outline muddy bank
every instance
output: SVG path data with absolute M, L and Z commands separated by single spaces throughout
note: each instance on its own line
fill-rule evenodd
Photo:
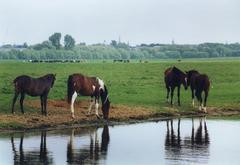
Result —
M 27 112 L 23 115 L 16 109 L 17 113 L 14 115 L 10 115 L 0 114 L 0 130 L 22 130 L 45 129 L 45 128 L 52 129 L 59 129 L 63 128 L 84 126 L 104 124 L 104 121 L 98 119 L 94 114 L 94 108 L 92 111 L 92 115 L 87 115 L 88 108 L 89 102 L 87 101 L 76 102 L 75 107 L 75 113 L 76 119 L 71 119 L 69 105 L 63 100 L 48 100 L 48 116 L 42 116 L 39 109 L 35 113 L 31 113 Z M 174 108 L 163 107 L 163 111 L 160 112 L 156 110 L 139 107 L 132 107 L 120 105 L 112 105 L 110 110 L 110 114 L 109 119 L 110 120 L 109 124 L 128 123 L 132 123 L 142 121 L 157 119 L 161 119 L 175 117 L 181 117 L 202 116 L 206 115 L 211 116 L 223 116 L 240 115 L 240 109 L 225 109 L 227 108 L 219 109 L 210 107 L 207 114 L 200 112 L 195 109 L 186 111 L 180 111 Z M 29 108 L 40 109 L 40 104 L 39 100 L 33 100 L 25 103 Z M 100 112 L 101 115 L 101 109 Z

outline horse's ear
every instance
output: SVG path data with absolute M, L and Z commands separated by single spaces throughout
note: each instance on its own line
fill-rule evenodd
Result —
M 55 72 L 54 77 L 56 77 L 56 73 Z

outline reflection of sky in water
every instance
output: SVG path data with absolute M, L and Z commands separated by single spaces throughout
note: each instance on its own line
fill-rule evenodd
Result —
M 240 121 L 212 120 L 206 120 L 207 131 L 209 138 L 209 144 L 202 144 L 196 143 L 193 147 L 191 143 L 192 129 L 192 119 L 182 119 L 180 125 L 180 146 L 174 146 L 178 138 L 178 120 L 173 120 L 173 130 L 171 130 L 171 126 L 169 121 L 169 132 L 173 131 L 175 136 L 173 137 L 169 136 L 174 143 L 166 145 L 167 129 L 166 121 L 130 125 L 109 127 L 109 131 L 110 139 L 106 155 L 98 149 L 99 155 L 99 160 L 95 160 L 100 164 L 157 164 L 161 163 L 166 164 L 207 164 L 239 164 L 240 160 L 239 154 L 240 152 L 240 132 Z M 51 132 L 47 132 L 46 143 L 48 155 L 53 160 L 54 164 L 67 164 L 67 149 L 71 134 L 71 130 L 68 130 L 59 134 L 54 134 Z M 83 151 L 87 153 L 89 152 L 90 142 L 90 133 L 94 141 L 97 136 L 98 144 L 101 149 L 103 128 L 98 128 L 97 133 L 92 130 L 81 133 L 81 131 L 75 132 L 72 143 L 74 154 L 78 154 Z M 0 137 L 0 162 L 4 164 L 13 164 L 13 155 L 10 137 Z M 25 134 L 23 140 L 23 149 L 25 153 L 35 150 L 36 151 L 40 151 L 41 134 L 39 134 L 32 136 Z M 200 124 L 199 119 L 194 119 L 194 137 Z M 19 150 L 20 136 L 16 136 L 14 139 L 15 146 L 17 151 Z M 205 133 L 204 128 L 204 120 L 202 123 L 202 140 L 204 140 Z

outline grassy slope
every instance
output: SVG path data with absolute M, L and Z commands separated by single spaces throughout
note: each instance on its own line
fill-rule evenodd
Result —
M 70 64 L 37 64 L 18 62 L 0 62 L 0 113 L 10 113 L 10 107 L 13 95 L 13 87 L 12 82 L 15 77 L 22 74 L 31 75 L 37 77 L 49 73 L 57 73 L 57 79 L 49 97 L 52 99 L 64 99 L 66 96 L 66 82 L 69 74 L 76 73 L 81 73 L 93 76 L 98 76 L 104 80 L 109 89 L 110 94 L 110 98 L 113 104 L 121 104 L 151 107 L 161 110 L 166 106 L 165 100 L 166 94 L 163 78 L 163 73 L 166 68 L 174 65 L 183 70 L 196 69 L 203 73 L 207 73 L 211 79 L 213 87 L 210 92 L 209 101 L 209 105 L 218 107 L 227 106 L 240 106 L 240 100 L 239 98 L 240 94 L 240 60 L 225 60 L 201 61 L 195 60 L 193 61 L 189 60 L 178 63 L 174 61 L 170 61 L 143 63 L 131 63 L 127 64 L 121 63 L 92 63 Z M 191 104 L 190 90 L 186 91 L 182 88 L 181 93 L 182 110 L 191 109 L 190 102 Z M 27 99 L 39 99 L 35 98 L 27 97 Z M 18 102 L 16 108 L 19 108 Z

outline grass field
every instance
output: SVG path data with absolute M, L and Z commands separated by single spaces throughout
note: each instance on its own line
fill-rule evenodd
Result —
M 0 62 L 0 113 L 10 113 L 11 102 L 13 95 L 13 86 L 12 81 L 16 76 L 24 74 L 36 77 L 49 73 L 57 73 L 57 78 L 55 84 L 49 95 L 49 99 L 64 99 L 66 96 L 66 84 L 68 76 L 73 73 L 82 73 L 91 76 L 97 76 L 103 79 L 109 90 L 110 94 L 110 99 L 113 104 L 122 104 L 132 106 L 140 106 L 149 107 L 161 111 L 167 106 L 166 102 L 166 91 L 163 79 L 163 73 L 166 68 L 174 65 L 183 70 L 197 69 L 202 73 L 208 74 L 212 82 L 213 87 L 210 91 L 209 101 L 208 105 L 215 107 L 238 107 L 240 104 L 240 59 L 224 60 L 225 59 L 218 60 L 212 59 L 214 60 L 189 60 L 180 62 L 172 61 L 150 61 L 147 63 L 116 63 L 108 62 L 104 63 L 98 62 L 79 63 L 75 64 L 71 63 L 53 63 L 49 64 L 45 63 L 35 64 L 25 62 L 3 61 Z M 182 87 L 181 94 L 181 101 L 182 105 L 181 110 L 191 109 L 191 94 L 189 88 L 186 92 Z M 40 99 L 27 96 L 26 99 Z M 19 111 L 19 103 L 17 102 L 16 110 Z M 79 100 L 84 98 L 78 97 Z M 176 102 L 176 94 L 175 96 L 175 104 Z

